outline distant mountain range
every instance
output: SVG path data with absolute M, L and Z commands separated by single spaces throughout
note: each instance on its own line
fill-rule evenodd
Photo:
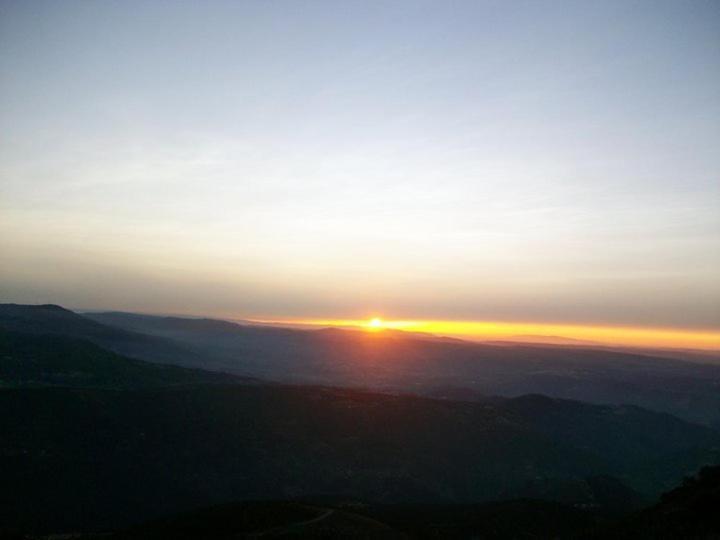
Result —
M 222 372 L 239 376 L 293 384 L 320 384 L 417 394 L 441 398 L 475 400 L 491 395 L 512 396 L 535 393 L 596 403 L 631 404 L 673 414 L 684 419 L 720 427 L 720 365 L 592 347 L 562 344 L 477 343 L 394 332 L 369 332 L 337 329 L 306 330 L 239 324 L 221 320 L 154 316 L 114 312 L 80 315 L 56 306 L 28 306 L 0 304 L 0 328 L 36 334 L 41 333 L 84 339 L 119 354 L 151 362 Z
M 632 404 L 676 415 L 688 420 L 720 427 L 720 365 L 683 361 L 671 358 L 589 346 L 521 343 L 484 344 L 452 339 L 441 339 L 398 332 L 375 332 L 333 329 L 305 330 L 240 324 L 210 319 L 193 319 L 110 312 L 88 314 L 83 318 L 126 333 L 115 338 L 83 334 L 98 344 L 114 351 L 147 360 L 232 373 L 238 375 L 296 384 L 322 384 L 400 392 L 411 392 L 434 397 L 477 399 L 488 395 L 517 396 L 529 393 L 607 404 Z
M 441 392 L 437 384 L 456 369 L 457 390 L 476 378 L 489 383 L 517 374 L 520 380 L 565 366 L 563 375 L 595 377 L 615 361 L 628 373 L 676 376 L 679 369 L 695 377 L 713 367 L 582 350 L 554 359 L 551 347 L 496 347 L 335 330 L 309 331 L 243 326 L 221 321 L 110 314 L 93 315 L 93 320 L 55 306 L 0 305 L 0 474 L 6 495 L 0 500 L 0 527 L 35 533 L 106 530 L 205 506 L 244 500 L 302 500 L 312 504 L 475 504 L 485 501 L 530 498 L 608 513 L 629 511 L 720 456 L 720 434 L 713 429 L 630 405 L 596 405 L 534 394 L 510 398 L 481 396 L 471 385 L 472 400 L 434 399 L 410 394 Z M 165 365 L 174 350 L 182 355 L 178 362 L 211 367 L 213 371 Z M 348 381 L 375 391 L 308 384 L 313 379 L 324 383 Z M 273 375 L 281 384 L 239 377 L 229 372 Z M 118 350 L 136 351 L 138 358 L 123 356 Z

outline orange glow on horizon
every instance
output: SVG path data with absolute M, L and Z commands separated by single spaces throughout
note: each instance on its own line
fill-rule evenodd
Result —
M 720 351 L 720 331 L 705 331 L 667 328 L 656 328 L 543 323 L 476 321 L 408 320 L 385 320 L 378 317 L 363 320 L 353 319 L 314 319 L 271 321 L 264 322 L 307 326 L 360 328 L 368 331 L 399 330 L 475 340 L 497 340 L 510 339 L 522 336 L 532 336 L 555 337 L 590 342 L 601 345 L 615 345 L 645 347 L 701 349 Z

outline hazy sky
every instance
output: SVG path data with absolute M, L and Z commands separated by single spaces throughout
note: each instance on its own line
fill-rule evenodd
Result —
M 720 329 L 720 2 L 710 1 L 359 1 L 30 1 L 0 2 L 0 296 L 4 301 L 61 303 L 66 306 L 267 318 L 386 316 L 404 318 L 561 322 Z

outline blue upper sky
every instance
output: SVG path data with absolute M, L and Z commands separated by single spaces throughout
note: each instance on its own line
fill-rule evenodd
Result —
M 228 1 L 0 1 L 0 293 L 6 300 L 56 302 L 71 306 L 264 317 L 339 317 L 381 313 L 399 317 L 570 322 L 720 328 L 720 33 L 720 4 L 716 1 Z

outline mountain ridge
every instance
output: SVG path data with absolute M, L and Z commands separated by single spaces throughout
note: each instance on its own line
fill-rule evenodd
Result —
M 111 315 L 91 314 L 95 320 L 137 331 L 143 330 L 184 344 L 218 359 L 215 364 L 230 372 L 283 382 L 363 387 L 384 391 L 407 391 L 436 396 L 438 388 L 463 388 L 466 394 L 515 396 L 535 392 L 569 399 L 612 404 L 631 403 L 720 427 L 720 366 L 702 364 L 632 352 L 562 345 L 514 343 L 494 344 L 458 340 L 422 339 L 400 333 L 372 332 L 345 329 L 309 330 L 240 325 L 226 322 L 157 318 L 149 315 L 115 314 Z

